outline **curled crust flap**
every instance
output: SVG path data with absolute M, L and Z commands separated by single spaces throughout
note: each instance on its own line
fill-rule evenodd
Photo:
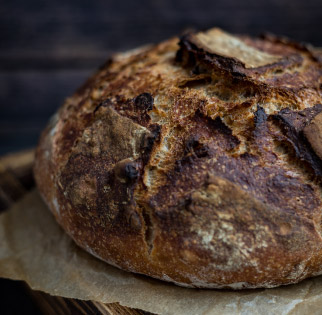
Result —
M 210 53 L 217 54 L 228 58 L 232 58 L 241 62 L 247 68 L 255 68 L 264 66 L 276 63 L 282 59 L 282 57 L 277 55 L 273 55 L 259 50 L 246 44 L 246 43 L 236 37 L 229 34 L 217 28 L 213 28 L 206 32 L 201 32 L 191 36 L 191 41 L 196 43 L 198 47 L 202 47 L 206 51 Z
M 220 74 L 255 85 L 263 95 L 267 95 L 269 90 L 276 89 L 272 95 L 275 98 L 277 91 L 282 97 L 286 95 L 290 96 L 295 100 L 303 93 L 302 89 L 312 88 L 312 96 L 316 93 L 321 72 L 321 61 L 320 54 L 315 50 L 310 49 L 308 46 L 297 44 L 286 39 L 269 36 L 262 38 L 251 38 L 246 36 L 236 35 L 232 35 L 215 28 L 205 32 L 187 34 L 181 38 L 179 50 L 177 54 L 177 61 L 181 63 L 184 67 L 190 67 L 195 71 Z
M 304 134 L 313 149 L 319 158 L 322 159 L 322 113 L 319 113 L 304 129 Z

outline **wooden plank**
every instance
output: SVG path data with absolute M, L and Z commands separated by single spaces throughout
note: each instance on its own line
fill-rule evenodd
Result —
M 28 150 L 23 151 L 16 153 L 10 153 L 5 155 L 0 158 L 0 166 L 12 172 L 19 178 L 23 177 L 28 172 L 30 172 L 33 165 L 35 151 L 34 149 L 30 149 Z
M 37 304 L 44 314 L 52 315 L 57 314 L 74 314 L 95 315 L 99 314 L 106 315 L 147 315 L 152 313 L 141 311 L 143 310 L 134 309 L 122 306 L 118 303 L 114 303 L 106 304 L 101 303 L 92 301 L 83 301 L 75 299 L 68 299 L 60 297 L 54 297 L 39 291 L 35 291 L 31 290 L 26 287 L 33 301 Z
M 34 158 L 34 149 L 29 149 L 18 153 L 8 154 L 0 158 L 0 168 L 5 169 L 7 174 L 10 174 L 11 178 L 14 178 L 16 182 L 19 182 L 19 186 L 23 189 L 21 194 L 25 193 L 25 191 L 31 189 L 34 185 L 32 170 Z M 22 196 L 19 194 L 17 198 L 14 198 L 14 201 L 19 199 Z M 9 187 L 10 191 L 15 191 L 14 187 Z M 0 183 L 1 181 L 1 174 L 0 176 Z
M 33 159 L 30 152 L 25 152 L 15 155 L 10 155 L 0 159 L 0 211 L 4 210 L 10 206 L 16 201 L 20 199 L 26 193 L 26 189 L 20 180 L 20 178 L 25 177 L 27 173 L 31 173 L 32 163 Z

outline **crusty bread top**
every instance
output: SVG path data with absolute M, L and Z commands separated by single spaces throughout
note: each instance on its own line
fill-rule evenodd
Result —
M 321 114 L 322 54 L 310 47 L 272 36 L 257 38 L 230 35 L 218 29 L 213 29 L 203 33 L 189 33 L 178 42 L 177 38 L 130 53 L 116 55 L 72 97 L 68 99 L 43 134 L 37 153 L 35 175 L 39 188 L 58 220 L 78 244 L 105 260 L 122 268 L 187 285 L 202 287 L 225 287 L 244 281 L 248 287 L 270 286 L 295 282 L 320 271 L 322 262 L 321 223 L 321 181 L 322 169 L 320 144 L 321 130 L 319 123 Z

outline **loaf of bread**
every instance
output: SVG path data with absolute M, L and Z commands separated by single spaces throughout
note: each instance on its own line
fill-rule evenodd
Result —
M 321 187 L 322 163 L 322 52 L 313 47 L 270 35 L 256 38 L 229 34 L 215 27 L 205 32 L 194 32 L 154 45 L 115 55 L 72 96 L 65 103 L 54 116 L 43 133 L 37 150 L 34 171 L 39 190 L 58 222 L 77 244 L 90 253 L 116 267 L 189 287 L 208 288 L 266 288 L 293 283 L 322 273 L 322 192 Z

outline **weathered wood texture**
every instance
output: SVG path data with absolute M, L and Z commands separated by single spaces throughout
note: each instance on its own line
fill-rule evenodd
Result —
M 320 31 L 322 27 L 322 0 L 316 0 L 198 0 L 156 0 L 118 1 L 100 0 L 96 1 L 74 0 L 67 1 L 63 0 L 50 1 L 38 0 L 10 0 L 0 1 L 0 154 L 36 145 L 39 132 L 44 126 L 49 117 L 68 95 L 113 52 L 127 49 L 151 42 L 156 42 L 179 33 L 188 28 L 204 29 L 216 25 L 232 32 L 256 34 L 266 31 L 285 35 L 297 40 L 310 42 L 318 46 L 322 46 Z
M 48 315 L 55 314 L 76 314 L 133 315 L 143 315 L 152 314 L 143 311 L 122 306 L 117 303 L 106 304 L 89 301 L 84 301 L 51 296 L 42 292 L 31 290 L 27 285 L 20 281 L 13 281 L 0 279 L 0 290 L 2 298 L 6 297 L 5 303 L 0 303 L 0 314 L 35 314 L 44 314 Z M 0 212 L 7 210 L 12 205 L 26 194 L 30 189 L 34 187 L 34 182 L 32 174 L 32 169 L 34 154 L 34 150 L 25 151 L 0 157 Z M 21 305 L 16 305 L 16 301 L 20 301 Z

